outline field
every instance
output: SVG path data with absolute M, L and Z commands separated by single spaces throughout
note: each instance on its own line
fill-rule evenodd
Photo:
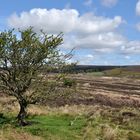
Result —
M 140 140 L 140 80 L 136 77 L 131 78 L 127 76 L 117 76 L 119 77 L 106 76 L 102 73 L 82 73 L 78 74 L 71 74 L 67 77 L 74 79 L 74 86 L 60 87 L 60 90 L 67 89 L 64 91 L 70 91 L 66 93 L 58 96 L 57 94 L 52 97 L 51 96 L 41 101 L 43 102 L 33 105 L 29 105 L 28 110 L 29 115 L 28 120 L 31 124 L 31 125 L 24 127 L 19 127 L 15 122 L 15 116 L 18 110 L 18 106 L 17 103 L 13 97 L 8 97 L 2 94 L 0 100 L 0 108 L 1 112 L 0 117 L 0 140 L 53 140 Z M 53 75 L 50 76 L 52 79 Z

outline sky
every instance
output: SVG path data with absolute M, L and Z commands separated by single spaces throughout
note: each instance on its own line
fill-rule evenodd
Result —
M 70 50 L 74 48 L 72 62 L 78 61 L 78 64 L 89 65 L 140 65 L 140 0 L 58 0 L 26 0 L 22 1 L 18 0 L 4 0 L 0 5 L 0 31 L 9 30 L 7 29 L 13 28 L 17 29 L 19 28 L 23 30 L 28 28 L 29 26 L 33 26 L 34 30 L 38 33 L 42 28 L 45 33 L 51 34 L 58 34 L 63 31 L 64 34 L 64 40 L 63 44 L 59 47 L 63 53 L 69 52 Z

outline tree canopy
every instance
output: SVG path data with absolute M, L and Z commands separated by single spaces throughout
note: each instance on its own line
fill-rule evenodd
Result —
M 42 32 L 42 30 L 40 34 L 35 33 L 32 28 L 30 28 L 23 31 L 19 31 L 17 36 L 14 30 L 5 31 L 0 33 L 0 86 L 3 92 L 9 95 L 15 96 L 20 105 L 20 109 L 19 113 L 17 117 L 19 122 L 22 126 L 26 124 L 24 120 L 26 116 L 26 109 L 27 105 L 31 103 L 30 99 L 32 95 L 28 96 L 27 95 L 26 93 L 30 86 L 33 80 L 37 79 L 38 72 L 43 66 L 44 64 L 50 67 L 52 66 L 56 66 L 60 63 L 63 63 L 62 57 L 58 48 L 58 46 L 62 44 L 63 42 L 62 33 L 56 36 L 57 35 L 47 35 L 46 33 Z

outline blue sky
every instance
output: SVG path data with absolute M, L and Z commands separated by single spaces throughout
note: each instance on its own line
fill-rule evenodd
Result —
M 4 0 L 0 5 L 0 30 L 3 30 L 11 28 L 18 28 L 25 29 L 29 26 L 33 26 L 37 32 L 41 29 L 50 34 L 56 34 L 60 32 L 64 32 L 64 43 L 61 47 L 61 50 L 64 52 L 69 50 L 75 48 L 74 54 L 73 61 L 78 60 L 79 64 L 83 64 L 110 65 L 136 65 L 140 64 L 140 0 L 76 0 L 60 0 L 62 1 L 54 0 L 26 0 L 22 1 L 16 0 L 8 1 L 10 0 Z

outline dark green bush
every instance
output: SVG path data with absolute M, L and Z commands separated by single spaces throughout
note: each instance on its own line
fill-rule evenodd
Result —
M 76 85 L 76 81 L 73 79 L 68 78 L 64 78 L 63 81 L 63 85 L 67 87 L 71 87 L 75 85 Z

